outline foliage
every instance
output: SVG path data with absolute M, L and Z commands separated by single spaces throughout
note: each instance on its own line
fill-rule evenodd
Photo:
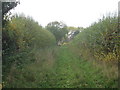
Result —
M 85 29 L 82 27 L 76 27 L 70 26 L 66 28 L 69 30 L 77 30 L 81 31 Z
M 100 65 L 98 63 L 98 65 L 94 63 L 96 66 L 93 65 L 93 62 L 86 60 L 81 59 L 77 54 L 73 52 L 70 46 L 61 46 L 63 47 L 58 48 L 60 47 L 49 48 L 41 50 L 40 49 L 36 50 L 35 51 L 35 55 L 36 59 L 35 62 L 28 64 L 25 65 L 24 68 L 20 69 L 17 69 L 15 65 L 13 66 L 12 67 L 9 74 L 7 75 L 3 85 L 7 88 L 43 88 L 116 88 L 117 86 L 117 77 L 118 73 L 116 73 L 117 69 L 112 66 L 113 67 L 104 66 L 104 64 Z
M 18 3 L 21 3 L 17 1 L 18 2 L 3 2 L 2 5 L 2 11 L 3 15 L 5 15 L 12 9 L 18 5 Z
M 55 35 L 56 39 L 57 42 L 62 40 L 62 37 L 63 39 L 68 32 L 67 27 L 63 22 L 59 22 L 56 21 L 48 23 L 48 26 L 47 24 L 46 29 L 53 33 Z
M 120 40 L 119 35 L 119 31 L 118 29 L 117 18 L 118 20 L 117 16 L 106 16 L 108 17 L 103 17 L 103 19 L 99 20 L 100 21 L 96 23 L 96 22 L 89 27 L 87 28 L 78 35 L 73 42 L 75 46 L 76 44 L 77 46 L 78 47 L 80 51 L 83 56 L 87 57 L 87 56 L 83 54 L 85 53 L 86 51 L 88 55 L 95 57 L 95 58 L 100 60 L 109 59 L 106 61 L 111 61 L 111 60 L 117 62 L 120 55 L 118 47 L 119 47 Z M 109 58 L 110 59 L 107 58 L 112 56 L 111 55 L 112 53 L 113 59 Z M 97 57 L 105 57 L 100 59 L 100 58 Z
M 13 17 L 11 21 L 10 20 L 6 28 L 3 28 L 3 50 L 9 49 L 16 50 L 24 49 L 28 47 L 32 47 L 30 48 L 37 47 L 39 48 L 49 46 L 54 44 L 55 43 L 55 39 L 53 35 L 48 31 L 43 29 L 42 27 L 38 25 L 38 23 L 33 20 L 33 19 L 29 17 L 19 16 L 17 16 L 17 15 Z
M 12 16 L 12 20 L 8 22 L 7 26 L 6 27 L 2 29 L 2 45 L 3 63 L 4 66 L 11 66 L 13 62 L 14 63 L 21 63 L 18 65 L 25 63 L 27 61 L 31 61 L 31 59 L 29 59 L 29 60 L 25 58 L 25 61 L 24 59 L 21 59 L 25 57 L 24 56 L 25 54 L 27 58 L 27 56 L 31 51 L 35 49 L 39 49 L 49 47 L 51 47 L 55 45 L 55 38 L 53 34 L 46 30 L 41 27 L 43 26 L 39 26 L 37 22 L 35 22 L 32 18 L 28 17 L 24 17 L 23 15 L 17 15 L 13 17 Z M 34 57 L 34 53 L 32 56 Z
M 71 26 L 67 27 L 68 30 L 78 30 L 78 28 Z
M 20 2 L 18 1 L 14 1 L 16 2 L 2 2 L 2 20 L 3 28 L 7 22 L 9 15 L 7 15 L 9 11 L 17 6 Z M 9 14 L 10 14 L 10 13 L 9 12 Z
M 111 64 L 103 62 L 95 63 L 100 61 L 95 61 L 93 60 L 113 61 L 117 62 L 120 56 L 119 44 L 120 42 L 118 26 L 115 22 L 117 21 L 117 17 L 108 17 L 104 18 L 97 23 L 95 23 L 89 27 L 85 29 L 78 27 L 81 32 L 78 34 L 78 30 L 75 31 L 77 35 L 73 41 L 64 45 L 60 47 L 55 46 L 55 42 L 61 41 L 65 36 L 68 32 L 68 28 L 64 23 L 55 21 L 50 23 L 46 26 L 47 31 L 30 17 L 26 17 L 23 15 L 14 15 L 2 29 L 3 35 L 2 41 L 3 49 L 3 87 L 8 88 L 31 88 L 29 87 L 36 88 L 110 88 L 114 88 L 118 87 L 117 84 L 118 73 L 116 65 Z M 93 61 L 90 60 L 92 57 Z

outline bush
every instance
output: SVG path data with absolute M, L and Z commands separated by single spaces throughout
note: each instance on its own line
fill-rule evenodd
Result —
M 16 15 L 12 18 L 12 20 L 8 22 L 7 26 L 4 28 L 3 29 L 3 50 L 5 50 L 5 52 L 12 51 L 17 51 L 22 50 L 26 48 L 33 48 L 37 47 L 38 48 L 42 48 L 51 46 L 55 44 L 55 38 L 53 34 L 48 31 L 43 29 L 41 25 L 40 27 L 37 22 L 35 22 L 32 18 L 28 17 L 25 17 L 21 15 L 20 16 Z
M 103 19 L 102 19 L 97 22 L 96 22 L 89 27 L 84 30 L 85 31 L 80 32 L 80 34 L 76 37 L 72 43 L 78 47 L 80 51 L 80 52 L 82 55 L 89 58 L 93 56 L 94 58 L 105 61 L 118 61 L 118 57 L 120 56 L 119 50 L 118 50 L 120 38 L 119 39 L 119 34 L 117 33 L 119 33 L 117 21 L 118 21 L 118 17 L 116 16 L 109 16 L 107 17 L 103 17 Z M 89 56 L 85 56 L 86 55 L 91 55 Z M 104 58 L 101 59 L 101 57 L 102 57 Z M 84 53 L 88 52 L 87 53 L 87 54 Z M 100 58 L 98 58 L 99 56 Z
M 33 51 L 39 49 L 39 50 L 47 47 L 48 48 L 54 46 L 56 42 L 55 39 L 54 35 L 50 32 L 46 30 L 31 18 L 29 17 L 24 17 L 23 15 L 17 16 L 19 15 L 16 15 L 12 17 L 11 20 L 6 23 L 6 27 L 3 28 L 2 38 L 3 43 L 2 44 L 2 51 L 3 57 L 2 55 L 3 61 L 3 65 L 4 69 L 11 67 L 12 64 L 14 63 L 18 65 L 18 66 L 22 66 L 23 64 L 28 63 L 35 60 L 35 57 Z

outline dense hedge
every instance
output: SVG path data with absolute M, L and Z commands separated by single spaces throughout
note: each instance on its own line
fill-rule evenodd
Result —
M 103 17 L 103 19 L 102 19 L 97 22 L 96 22 L 89 27 L 87 28 L 83 31 L 74 39 L 73 44 L 77 47 L 78 47 L 81 54 L 82 55 L 86 57 L 90 58 L 91 55 L 92 58 L 92 56 L 97 59 L 107 61 L 117 61 L 120 55 L 119 49 L 118 47 L 120 46 L 119 44 L 120 42 L 118 26 L 118 17 L 116 16 L 106 16 L 108 17 Z M 90 56 L 86 56 L 86 55 L 90 55 Z
M 10 67 L 13 66 L 13 63 L 17 65 L 19 68 L 19 66 L 23 66 L 26 63 L 32 62 L 36 59 L 35 58 L 34 54 L 37 53 L 34 51 L 38 49 L 40 50 L 42 49 L 51 47 L 55 45 L 56 43 L 56 41 L 54 35 L 50 32 L 46 30 L 31 18 L 30 17 L 26 17 L 22 15 L 18 16 L 19 15 L 16 15 L 12 17 L 11 20 L 8 21 L 2 30 L 2 51 L 3 67 L 5 70 L 3 72 L 3 73 L 8 71 L 5 71 L 8 69 L 9 70 Z
M 43 29 L 42 26 L 41 26 L 31 18 L 29 17 L 25 17 L 21 15 L 19 16 L 17 15 L 13 17 L 12 20 L 10 20 L 7 24 L 5 28 L 3 28 L 3 51 L 7 52 L 10 51 L 15 51 L 24 49 L 29 47 L 32 48 L 42 48 L 51 46 L 55 44 L 55 38 L 53 34 L 48 31 Z

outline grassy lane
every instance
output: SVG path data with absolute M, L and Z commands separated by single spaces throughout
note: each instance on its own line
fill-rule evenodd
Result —
M 66 47 L 64 46 L 60 48 L 59 55 L 57 58 L 56 63 L 56 68 L 55 73 L 56 71 L 56 77 L 54 77 L 56 82 L 54 86 L 53 84 L 53 87 L 62 87 L 71 88 L 76 87 L 74 88 L 80 87 L 78 88 L 95 87 L 113 87 L 117 86 L 117 81 L 115 84 L 115 80 L 114 80 L 110 78 L 110 79 L 104 76 L 104 75 L 101 71 L 102 68 L 97 67 L 93 66 L 92 62 L 90 61 L 83 60 L 79 58 Z
M 36 56 L 36 60 L 34 63 L 28 64 L 21 70 L 16 69 L 14 66 L 11 69 L 11 71 L 7 78 L 7 82 L 5 82 L 5 87 L 15 87 L 20 88 L 18 87 L 30 88 L 28 87 L 37 88 L 96 88 L 113 87 L 117 87 L 117 78 L 115 77 L 108 77 L 104 76 L 107 75 L 103 71 L 101 66 L 94 66 L 92 61 L 84 60 L 80 58 L 74 53 L 70 49 L 68 46 L 62 46 L 52 51 L 52 49 L 49 50 L 47 49 L 41 52 L 40 50 L 39 50 L 35 52 Z

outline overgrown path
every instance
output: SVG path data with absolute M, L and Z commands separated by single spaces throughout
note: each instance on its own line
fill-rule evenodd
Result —
M 67 46 L 60 46 L 62 47 L 58 47 L 54 53 L 51 49 L 49 50 L 47 49 L 42 51 L 38 50 L 39 51 L 35 51 L 37 61 L 33 62 L 35 63 L 26 64 L 23 69 L 16 69 L 13 65 L 13 68 L 11 68 L 11 71 L 8 77 L 8 81 L 9 83 L 5 83 L 5 86 L 8 87 L 15 87 L 20 88 L 18 87 L 30 88 L 28 87 L 37 88 L 98 88 L 113 87 L 117 87 L 117 78 L 112 76 L 113 77 L 108 76 L 108 77 L 105 75 L 111 75 L 108 73 L 106 74 L 106 71 L 103 72 L 102 68 L 98 66 L 94 66 L 92 61 L 82 59 L 78 56 Z M 10 82 L 12 84 L 9 84 Z M 55 49 L 54 47 L 53 49 Z
M 71 51 L 68 47 L 64 46 L 60 47 L 60 48 L 56 62 L 56 65 L 53 72 L 54 72 L 53 76 L 50 76 L 49 81 L 48 81 L 50 86 L 47 87 L 56 87 L 63 88 L 61 87 L 70 88 L 75 88 L 73 87 L 78 88 L 76 87 L 80 88 L 84 88 L 89 87 L 87 88 L 94 87 L 99 87 L 97 88 L 104 87 L 114 87 L 115 84 L 114 81 L 110 81 L 109 79 L 105 77 L 101 71 L 101 68 L 96 68 L 91 61 L 81 60 L 83 59 L 81 59 L 72 52 Z

